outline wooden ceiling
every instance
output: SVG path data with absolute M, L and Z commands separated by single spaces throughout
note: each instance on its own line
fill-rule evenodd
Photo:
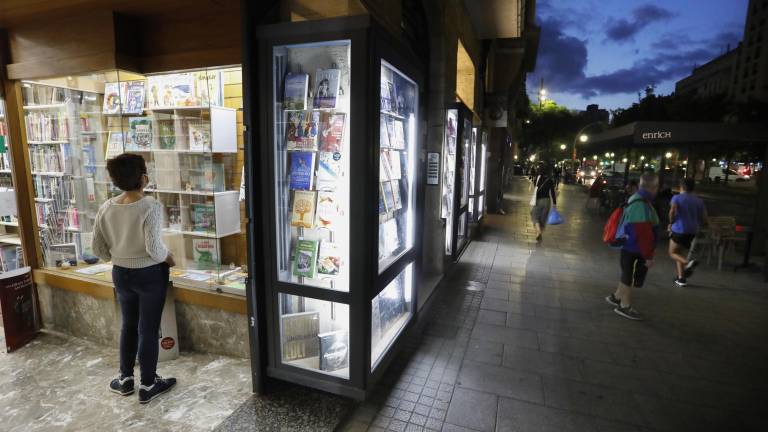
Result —
M 8 28 L 46 19 L 88 14 L 111 10 L 129 15 L 140 16 L 163 14 L 175 11 L 189 11 L 198 8 L 219 8 L 224 9 L 239 8 L 239 0 L 1 0 L 0 5 L 0 27 Z

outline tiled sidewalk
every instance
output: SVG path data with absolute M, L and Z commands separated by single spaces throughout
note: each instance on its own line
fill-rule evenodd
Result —
M 347 431 L 420 430 L 466 431 L 763 431 L 767 422 L 768 390 L 768 285 L 761 282 L 758 274 L 718 271 L 702 265 L 685 290 L 672 285 L 672 264 L 660 244 L 656 265 L 650 272 L 646 287 L 636 293 L 635 305 L 648 319 L 643 322 L 631 322 L 616 315 L 602 297 L 614 290 L 618 276 L 618 253 L 600 244 L 603 218 L 584 209 L 585 196 L 578 186 L 563 186 L 559 196 L 559 209 L 568 223 L 547 229 L 542 245 L 536 245 L 528 218 L 527 183 L 519 179 L 506 197 L 508 215 L 488 215 L 484 236 L 473 242 L 439 293 L 424 334 L 410 342 L 370 401 L 360 405 L 342 429 Z

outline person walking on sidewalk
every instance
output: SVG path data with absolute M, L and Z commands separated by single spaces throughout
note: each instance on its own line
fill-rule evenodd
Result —
M 703 200 L 694 194 L 695 181 L 691 179 L 683 179 L 681 183 L 681 193 L 673 197 L 670 204 L 669 217 L 670 224 L 668 228 L 670 237 L 669 248 L 669 256 L 675 261 L 677 273 L 674 283 L 678 286 L 683 287 L 687 285 L 687 279 L 692 275 L 695 268 L 698 264 L 697 260 L 687 258 L 692 243 L 706 219 L 706 210 Z
M 134 393 L 134 365 L 137 353 L 141 372 L 141 381 L 139 387 L 139 402 L 143 404 L 170 390 L 176 383 L 176 378 L 163 379 L 156 374 L 159 350 L 158 336 L 169 279 L 170 268 L 175 265 L 173 257 L 162 241 L 163 210 L 161 203 L 142 193 L 148 182 L 146 163 L 141 156 L 133 154 L 122 154 L 107 161 L 107 169 L 112 181 L 123 193 L 106 201 L 97 212 L 93 231 L 92 248 L 96 256 L 113 264 L 112 275 L 122 316 L 122 324 L 120 338 L 120 374 L 108 384 L 110 391 L 126 396 Z
M 540 170 L 540 174 L 536 177 L 533 184 L 535 188 L 536 200 L 531 212 L 532 221 L 537 234 L 536 240 L 541 242 L 543 232 L 546 226 L 549 213 L 551 208 L 556 206 L 556 190 L 551 167 L 544 167 Z
M 620 228 L 625 241 L 620 254 L 621 279 L 615 292 L 606 297 L 606 301 L 614 306 L 614 312 L 623 317 L 633 320 L 642 320 L 642 316 L 632 307 L 632 289 L 642 287 L 648 270 L 653 264 L 659 218 L 651 202 L 657 193 L 659 182 L 655 173 L 644 173 L 640 179 L 638 192 L 631 196 L 623 212 Z

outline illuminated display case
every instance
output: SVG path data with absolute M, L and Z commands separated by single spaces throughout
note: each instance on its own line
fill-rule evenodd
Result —
M 268 375 L 360 399 L 382 373 L 399 339 L 414 317 L 418 248 L 417 222 L 421 216 L 417 187 L 420 177 L 418 164 L 421 72 L 412 66 L 419 63 L 368 17 L 352 17 L 302 23 L 278 24 L 260 28 L 260 106 L 275 108 L 264 111 L 262 128 L 261 167 L 263 192 L 267 203 L 264 210 L 268 281 L 267 285 Z
M 473 131 L 472 124 L 472 112 L 462 103 L 458 102 L 450 105 L 446 111 L 443 151 L 443 158 L 441 212 L 441 217 L 445 219 L 445 253 L 454 261 L 458 259 L 461 253 L 468 243 L 468 228 L 470 209 L 470 188 L 472 156 L 471 152 Z
M 470 218 L 472 222 L 479 222 L 483 217 L 485 213 L 485 196 L 486 176 L 485 170 L 486 166 L 487 144 L 488 134 L 486 129 L 481 127 L 473 127 L 470 148 L 470 199 L 469 204 Z
M 20 238 L 13 178 L 11 151 L 6 114 L 5 102 L 0 96 L 0 273 L 11 271 L 24 266 L 24 257 Z
M 180 285 L 245 295 L 246 258 L 241 220 L 240 191 L 242 159 L 238 143 L 242 141 L 242 119 L 241 74 L 239 66 L 147 75 L 115 70 L 82 75 L 21 82 L 26 138 L 43 263 L 49 269 L 71 272 L 83 277 L 111 280 L 111 264 L 101 262 L 92 254 L 91 243 L 96 212 L 104 201 L 121 193 L 111 182 L 105 166 L 108 160 L 122 153 L 134 153 L 142 156 L 147 163 L 149 182 L 144 191 L 164 206 L 163 239 L 178 263 L 171 271 L 172 280 Z

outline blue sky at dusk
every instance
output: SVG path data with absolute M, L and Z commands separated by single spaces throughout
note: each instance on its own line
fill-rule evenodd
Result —
M 541 27 L 541 36 L 535 72 L 528 74 L 527 89 L 532 101 L 538 100 L 538 88 L 542 77 L 545 87 L 554 101 L 571 109 L 584 110 L 587 104 L 596 103 L 603 108 L 614 109 L 630 106 L 648 84 L 656 85 L 656 94 L 668 94 L 674 91 L 675 82 L 690 73 L 693 66 L 703 64 L 724 52 L 729 43 L 732 50 L 742 38 L 748 0 L 612 0 L 538 0 L 537 5 L 537 22 Z

